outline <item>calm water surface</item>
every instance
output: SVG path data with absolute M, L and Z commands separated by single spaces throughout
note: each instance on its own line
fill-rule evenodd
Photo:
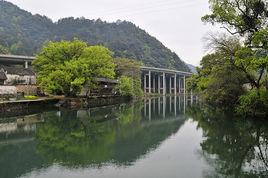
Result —
M 268 177 L 268 123 L 263 121 L 253 122 L 226 116 L 208 109 L 195 106 L 195 101 L 190 101 L 182 97 L 166 97 L 145 100 L 141 102 L 81 110 L 66 110 L 62 109 L 15 117 L 0 118 L 0 178 L 26 177 L 49 178 L 59 178 L 63 177 L 80 178 L 90 177 L 99 178 L 199 178 L 206 177 L 210 178 L 219 177 Z

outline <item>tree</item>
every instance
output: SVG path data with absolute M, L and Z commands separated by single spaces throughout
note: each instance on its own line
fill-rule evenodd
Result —
M 223 25 L 222 28 L 226 29 L 229 33 L 233 35 L 238 34 L 242 36 L 246 36 L 246 39 L 249 43 L 252 42 L 252 38 L 255 33 L 267 28 L 268 12 L 268 2 L 265 0 L 209 0 L 210 6 L 212 13 L 204 16 L 202 19 L 204 22 L 208 22 L 213 24 L 215 23 Z
M 225 35 L 218 37 L 211 35 L 208 42 L 208 47 L 213 49 L 213 53 L 205 55 L 201 61 L 201 68 L 198 69 L 198 74 L 190 78 L 187 83 L 188 83 L 189 88 L 201 93 L 205 101 L 213 106 L 220 107 L 224 109 L 228 109 L 232 108 L 236 105 L 239 98 L 244 92 L 243 84 L 247 82 L 246 81 L 244 75 L 241 71 L 237 70 L 235 66 L 233 65 L 234 55 L 241 47 L 238 39 L 234 38 L 229 38 Z
M 126 83 L 130 83 L 132 88 L 131 90 L 132 90 L 129 94 L 134 97 L 139 97 L 143 95 L 143 92 L 141 88 L 141 71 L 140 67 L 142 66 L 142 63 L 137 61 L 124 58 L 117 58 L 115 59 L 116 69 L 116 76 L 119 77 L 124 77 L 120 79 L 120 81 L 119 85 L 125 85 Z M 130 81 L 128 82 L 125 77 L 129 78 Z M 122 89 L 122 86 L 120 86 L 118 87 Z
M 226 36 L 212 37 L 209 43 L 210 48 L 213 49 L 214 57 L 213 55 L 202 60 L 203 65 L 200 70 L 199 75 L 192 79 L 189 85 L 196 88 L 199 86 L 210 97 L 214 95 L 223 96 L 227 94 L 227 97 L 234 98 L 231 100 L 233 105 L 239 102 L 238 107 L 242 105 L 245 110 L 252 111 L 249 113 L 257 113 L 252 110 L 257 108 L 251 108 L 253 105 L 245 103 L 253 103 L 256 98 L 254 94 L 255 92 L 257 95 L 258 105 L 264 106 L 261 114 L 267 114 L 268 105 L 266 104 L 268 99 L 262 97 L 267 96 L 267 79 L 268 57 L 268 4 L 266 0 L 210 0 L 210 8 L 212 13 L 207 15 L 202 18 L 203 22 L 215 23 L 219 24 L 231 34 L 231 37 Z M 242 84 L 250 84 L 252 92 L 243 92 Z M 219 60 L 215 60 L 215 54 L 218 54 Z M 214 102 L 218 101 L 212 97 Z M 229 80 L 220 80 L 224 78 Z M 220 60 L 221 65 L 218 65 Z
M 268 63 L 268 23 L 267 25 L 268 17 L 268 2 L 264 0 L 210 0 L 212 14 L 207 15 L 202 18 L 203 21 L 213 23 L 211 24 L 218 23 L 222 25 L 222 28 L 226 29 L 229 33 L 233 35 L 237 34 L 241 36 L 244 42 L 243 48 L 237 51 L 234 55 L 233 65 L 239 70 L 243 72 L 251 85 L 259 90 L 261 86 L 260 82 L 261 82 L 264 75 L 267 71 Z
M 85 84 L 89 85 L 90 87 L 94 87 L 94 78 L 97 77 L 113 78 L 115 74 L 114 71 L 115 66 L 113 62 L 112 54 L 113 53 L 106 48 L 101 46 L 87 46 L 87 44 L 83 42 L 78 40 L 72 41 L 48 42 L 37 56 L 36 60 L 33 61 L 34 68 L 37 73 L 37 80 L 39 84 L 46 92 L 54 94 L 63 94 L 67 96 L 73 96 L 77 95 Z
M 117 88 L 119 92 L 122 96 L 128 96 L 133 97 L 134 95 L 133 79 L 129 77 L 125 76 L 123 76 L 119 79 L 119 83 L 117 87 Z

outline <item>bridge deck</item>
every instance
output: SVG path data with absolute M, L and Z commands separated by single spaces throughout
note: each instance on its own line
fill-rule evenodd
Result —
M 142 66 L 141 69 L 143 71 L 148 71 L 161 73 L 165 72 L 163 73 L 177 74 L 181 74 L 186 76 L 190 76 L 194 74 L 190 72 L 189 72 L 174 70 L 170 69 L 160 68 L 150 67 Z

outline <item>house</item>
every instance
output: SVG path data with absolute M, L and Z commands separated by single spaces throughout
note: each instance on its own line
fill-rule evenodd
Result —
M 6 73 L 5 73 L 4 69 L 1 69 L 0 72 L 0 85 L 4 85 L 4 84 L 7 79 Z
M 15 66 L 10 66 L 0 65 L 0 85 L 35 85 L 36 83 L 36 76 L 32 69 L 30 68 L 26 68 Z
M 88 87 L 84 87 L 81 92 L 80 95 L 81 96 L 93 96 L 108 95 L 112 95 L 116 94 L 116 93 L 115 89 L 117 84 L 118 84 L 118 80 L 109 79 L 105 78 L 94 78 L 94 79 L 96 83 L 96 87 L 93 89 L 89 90 L 89 88 Z

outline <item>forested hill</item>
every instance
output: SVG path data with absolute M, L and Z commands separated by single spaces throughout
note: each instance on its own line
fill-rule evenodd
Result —
M 122 21 L 118 21 L 115 23 L 109 23 L 98 20 L 90 20 L 83 18 L 75 19 L 71 17 L 62 19 L 55 23 L 47 17 L 39 15 L 33 15 L 30 13 L 21 9 L 12 3 L 0 0 L 0 53 L 7 52 L 14 54 L 27 55 L 34 55 L 46 41 L 72 40 L 75 38 L 85 41 L 92 45 L 99 44 L 106 46 L 114 52 L 115 57 L 123 57 L 140 60 L 147 66 L 161 67 L 166 68 L 172 68 L 180 70 L 189 71 L 187 65 L 174 53 L 164 46 L 161 42 L 130 22 Z

